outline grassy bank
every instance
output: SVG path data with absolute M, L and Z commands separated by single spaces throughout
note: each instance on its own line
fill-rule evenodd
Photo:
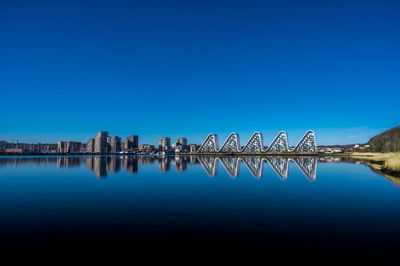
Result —
M 357 159 L 366 160 L 370 161 L 371 167 L 376 168 L 374 169 L 385 171 L 385 172 L 400 173 L 400 153 L 366 153 L 354 152 L 356 153 L 351 153 L 350 157 Z

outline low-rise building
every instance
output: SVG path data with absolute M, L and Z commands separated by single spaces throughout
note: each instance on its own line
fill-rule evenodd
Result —
M 23 149 L 19 148 L 13 148 L 9 149 L 5 149 L 5 152 L 8 153 L 22 153 L 24 152 Z
M 150 149 L 154 149 L 154 145 L 146 144 L 142 144 L 139 146 L 139 150 L 142 150 L 140 151 Z
M 142 154 L 155 154 L 157 150 L 156 150 L 154 145 L 145 144 L 141 144 L 139 147 L 139 152 Z
M 192 153 L 196 153 L 198 149 L 199 149 L 201 145 L 195 144 L 190 144 L 189 147 L 189 152 Z
M 81 144 L 80 142 L 68 141 L 62 142 L 64 141 L 59 141 L 57 145 L 57 153 L 78 153 L 80 152 Z

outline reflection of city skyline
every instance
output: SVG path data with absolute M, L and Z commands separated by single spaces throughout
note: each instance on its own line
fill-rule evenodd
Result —
M 83 164 L 91 171 L 93 171 L 97 178 L 105 178 L 110 172 L 111 174 L 118 173 L 122 168 L 128 173 L 133 174 L 139 172 L 139 165 L 149 165 L 157 163 L 159 172 L 167 172 L 171 170 L 171 164 L 175 164 L 175 171 L 186 171 L 189 165 L 196 165 L 200 164 L 205 171 L 210 176 L 217 176 L 220 163 L 229 175 L 234 178 L 240 175 L 240 165 L 244 164 L 255 178 L 261 178 L 264 170 L 264 163 L 269 164 L 276 173 L 282 180 L 287 179 L 289 172 L 289 166 L 290 162 L 295 163 L 308 179 L 312 181 L 316 179 L 317 157 L 298 157 L 292 158 L 275 156 L 266 158 L 255 156 L 245 156 L 241 157 L 233 156 L 216 157 L 206 156 L 86 156 L 61 156 L 59 157 L 50 157 L 42 158 L 38 157 L 26 158 L 21 157 L 17 158 L 0 158 L 0 166 L 11 165 L 17 166 L 24 163 L 39 164 L 56 164 L 58 168 L 65 168 L 78 167 Z
M 97 178 L 103 178 L 107 177 L 108 172 L 112 173 L 116 173 L 120 171 L 122 165 L 127 173 L 133 174 L 138 172 L 138 159 L 134 157 L 126 156 L 122 158 L 114 156 L 95 156 L 93 157 L 86 157 L 86 164 L 89 170 L 92 170 L 95 174 Z
M 277 156 L 265 158 L 254 156 L 234 157 L 236 156 L 218 157 L 200 156 L 198 159 L 200 163 L 209 176 L 214 176 L 218 174 L 218 165 L 219 160 L 223 166 L 231 177 L 239 177 L 241 161 L 246 166 L 255 178 L 261 178 L 263 174 L 263 167 L 264 163 L 270 164 L 274 170 L 281 179 L 287 179 L 289 171 L 289 163 L 293 161 L 310 181 L 314 181 L 316 178 L 317 163 L 318 159 L 317 157 L 298 157 L 294 158 L 282 157 Z

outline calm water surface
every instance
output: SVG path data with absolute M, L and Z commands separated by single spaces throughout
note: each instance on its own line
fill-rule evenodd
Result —
M 262 263 L 278 259 L 292 262 L 308 264 L 313 263 L 333 264 L 339 262 L 363 262 L 367 264 L 376 264 L 395 261 L 400 240 L 400 187 L 394 182 L 374 172 L 367 166 L 361 164 L 310 157 L 292 159 L 277 157 L 262 159 L 258 157 L 226 157 L 218 159 L 210 157 L 193 157 L 108 156 L 104 157 L 0 157 L 0 231 L 1 255 L 15 260 L 40 261 L 44 264 L 52 264 L 83 262 L 87 264 L 146 264 L 156 259 L 166 262 L 184 263 L 207 262 L 231 262 L 241 260 L 245 262 Z

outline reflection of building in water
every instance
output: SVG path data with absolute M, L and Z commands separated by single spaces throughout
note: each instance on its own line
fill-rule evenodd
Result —
M 291 158 L 283 156 L 270 156 L 262 158 L 258 156 L 241 156 L 243 157 L 231 156 L 214 157 L 212 156 L 191 156 L 182 155 L 174 157 L 166 156 L 126 156 L 122 157 L 114 156 L 65 157 L 31 158 L 0 158 L 0 167 L 5 166 L 18 167 L 19 164 L 24 164 L 28 163 L 35 164 L 41 164 L 48 163 L 53 165 L 57 164 L 58 168 L 79 166 L 85 160 L 88 169 L 94 172 L 97 177 L 107 177 L 107 172 L 116 173 L 120 170 L 121 166 L 129 173 L 137 173 L 139 161 L 142 164 L 153 164 L 157 159 L 159 172 L 165 172 L 170 170 L 171 161 L 174 161 L 177 171 L 185 171 L 188 164 L 193 165 L 200 164 L 209 176 L 215 176 L 218 172 L 218 164 L 221 163 L 231 177 L 237 177 L 240 173 L 240 166 L 242 162 L 255 178 L 261 177 L 263 173 L 263 163 L 269 163 L 272 168 L 281 179 L 287 179 L 288 175 L 289 163 L 293 162 L 310 181 L 315 181 L 316 175 L 318 158 L 311 156 L 298 156 Z M 322 160 L 332 160 L 328 158 Z
M 189 156 L 189 163 L 190 165 L 194 165 L 199 164 L 199 161 L 198 161 L 196 156 L 191 156 L 193 155 Z
M 67 168 L 72 167 L 76 167 L 80 165 L 82 160 L 82 157 L 57 157 L 57 167 L 59 168 L 63 168 L 63 167 Z
M 4 159 L 5 158 L 0 158 L 0 167 L 4 167 L 8 165 L 9 163 L 9 161 Z
M 255 178 L 259 178 L 262 176 L 263 172 L 263 159 L 262 159 L 259 157 L 247 156 L 243 158 L 243 160 L 244 162 L 249 169 L 252 174 Z
M 288 160 L 287 158 L 279 157 L 272 157 L 268 158 L 268 161 L 272 167 L 275 172 L 279 175 L 281 179 L 287 179 L 288 173 Z
M 166 172 L 170 170 L 170 165 L 171 157 L 159 157 L 158 160 L 158 168 L 160 172 Z
M 3 166 L 18 167 L 21 163 L 21 165 L 29 163 L 30 164 L 35 164 L 39 165 L 44 164 L 51 164 L 53 165 L 57 163 L 57 157 L 18 157 L 14 158 L 6 157 L 1 157 L 0 160 L 0 167 Z
M 120 172 L 121 166 L 129 173 L 136 173 L 138 170 L 138 161 L 137 157 L 126 156 L 121 158 L 116 156 L 110 156 L 104 157 L 100 156 L 98 157 L 86 157 L 86 163 L 87 167 L 95 173 L 97 177 L 106 177 L 108 172 L 115 173 Z
M 230 156 L 224 157 L 219 157 L 199 156 L 198 159 L 200 163 L 209 176 L 215 176 L 218 171 L 218 161 L 220 161 L 231 177 L 236 177 L 240 171 L 240 161 L 244 162 L 247 167 L 255 178 L 260 178 L 263 174 L 263 162 L 269 162 L 273 169 L 281 179 L 286 179 L 288 175 L 288 166 L 290 161 L 296 162 L 296 163 L 304 174 L 309 180 L 313 181 L 316 179 L 317 157 L 296 157 L 295 159 L 282 157 L 273 157 L 263 158 L 255 156 L 247 156 L 242 158 Z
M 237 177 L 239 173 L 240 167 L 239 169 L 239 164 L 240 158 L 238 157 L 233 157 L 230 156 L 226 157 L 221 157 L 220 160 L 222 164 L 227 171 L 231 177 Z
M 298 157 L 294 159 L 294 160 L 299 167 L 302 171 L 307 177 L 310 181 L 314 181 L 316 178 L 316 172 L 317 158 L 313 157 Z
M 153 164 L 157 158 L 158 157 L 152 156 L 140 156 L 139 159 L 140 164 Z
M 97 156 L 93 158 L 93 170 L 97 178 L 107 177 L 107 164 L 106 157 L 99 156 L 98 158 Z
M 185 171 L 187 168 L 187 164 L 189 160 L 189 158 L 180 156 L 175 156 L 175 160 L 176 170 L 179 171 Z
M 117 173 L 120 169 L 120 158 L 113 156 L 109 156 L 111 157 L 107 157 L 107 170 L 111 172 L 112 173 Z
M 127 157 L 123 157 L 121 160 L 122 165 L 127 172 L 133 174 L 138 172 L 138 159 L 137 157 L 129 156 L 125 156 Z
M 94 157 L 86 157 L 86 165 L 89 170 L 93 171 L 94 169 Z
M 203 168 L 204 168 L 209 176 L 215 176 L 218 172 L 218 163 L 217 161 L 218 159 L 214 157 L 204 156 L 199 156 L 198 159 Z

